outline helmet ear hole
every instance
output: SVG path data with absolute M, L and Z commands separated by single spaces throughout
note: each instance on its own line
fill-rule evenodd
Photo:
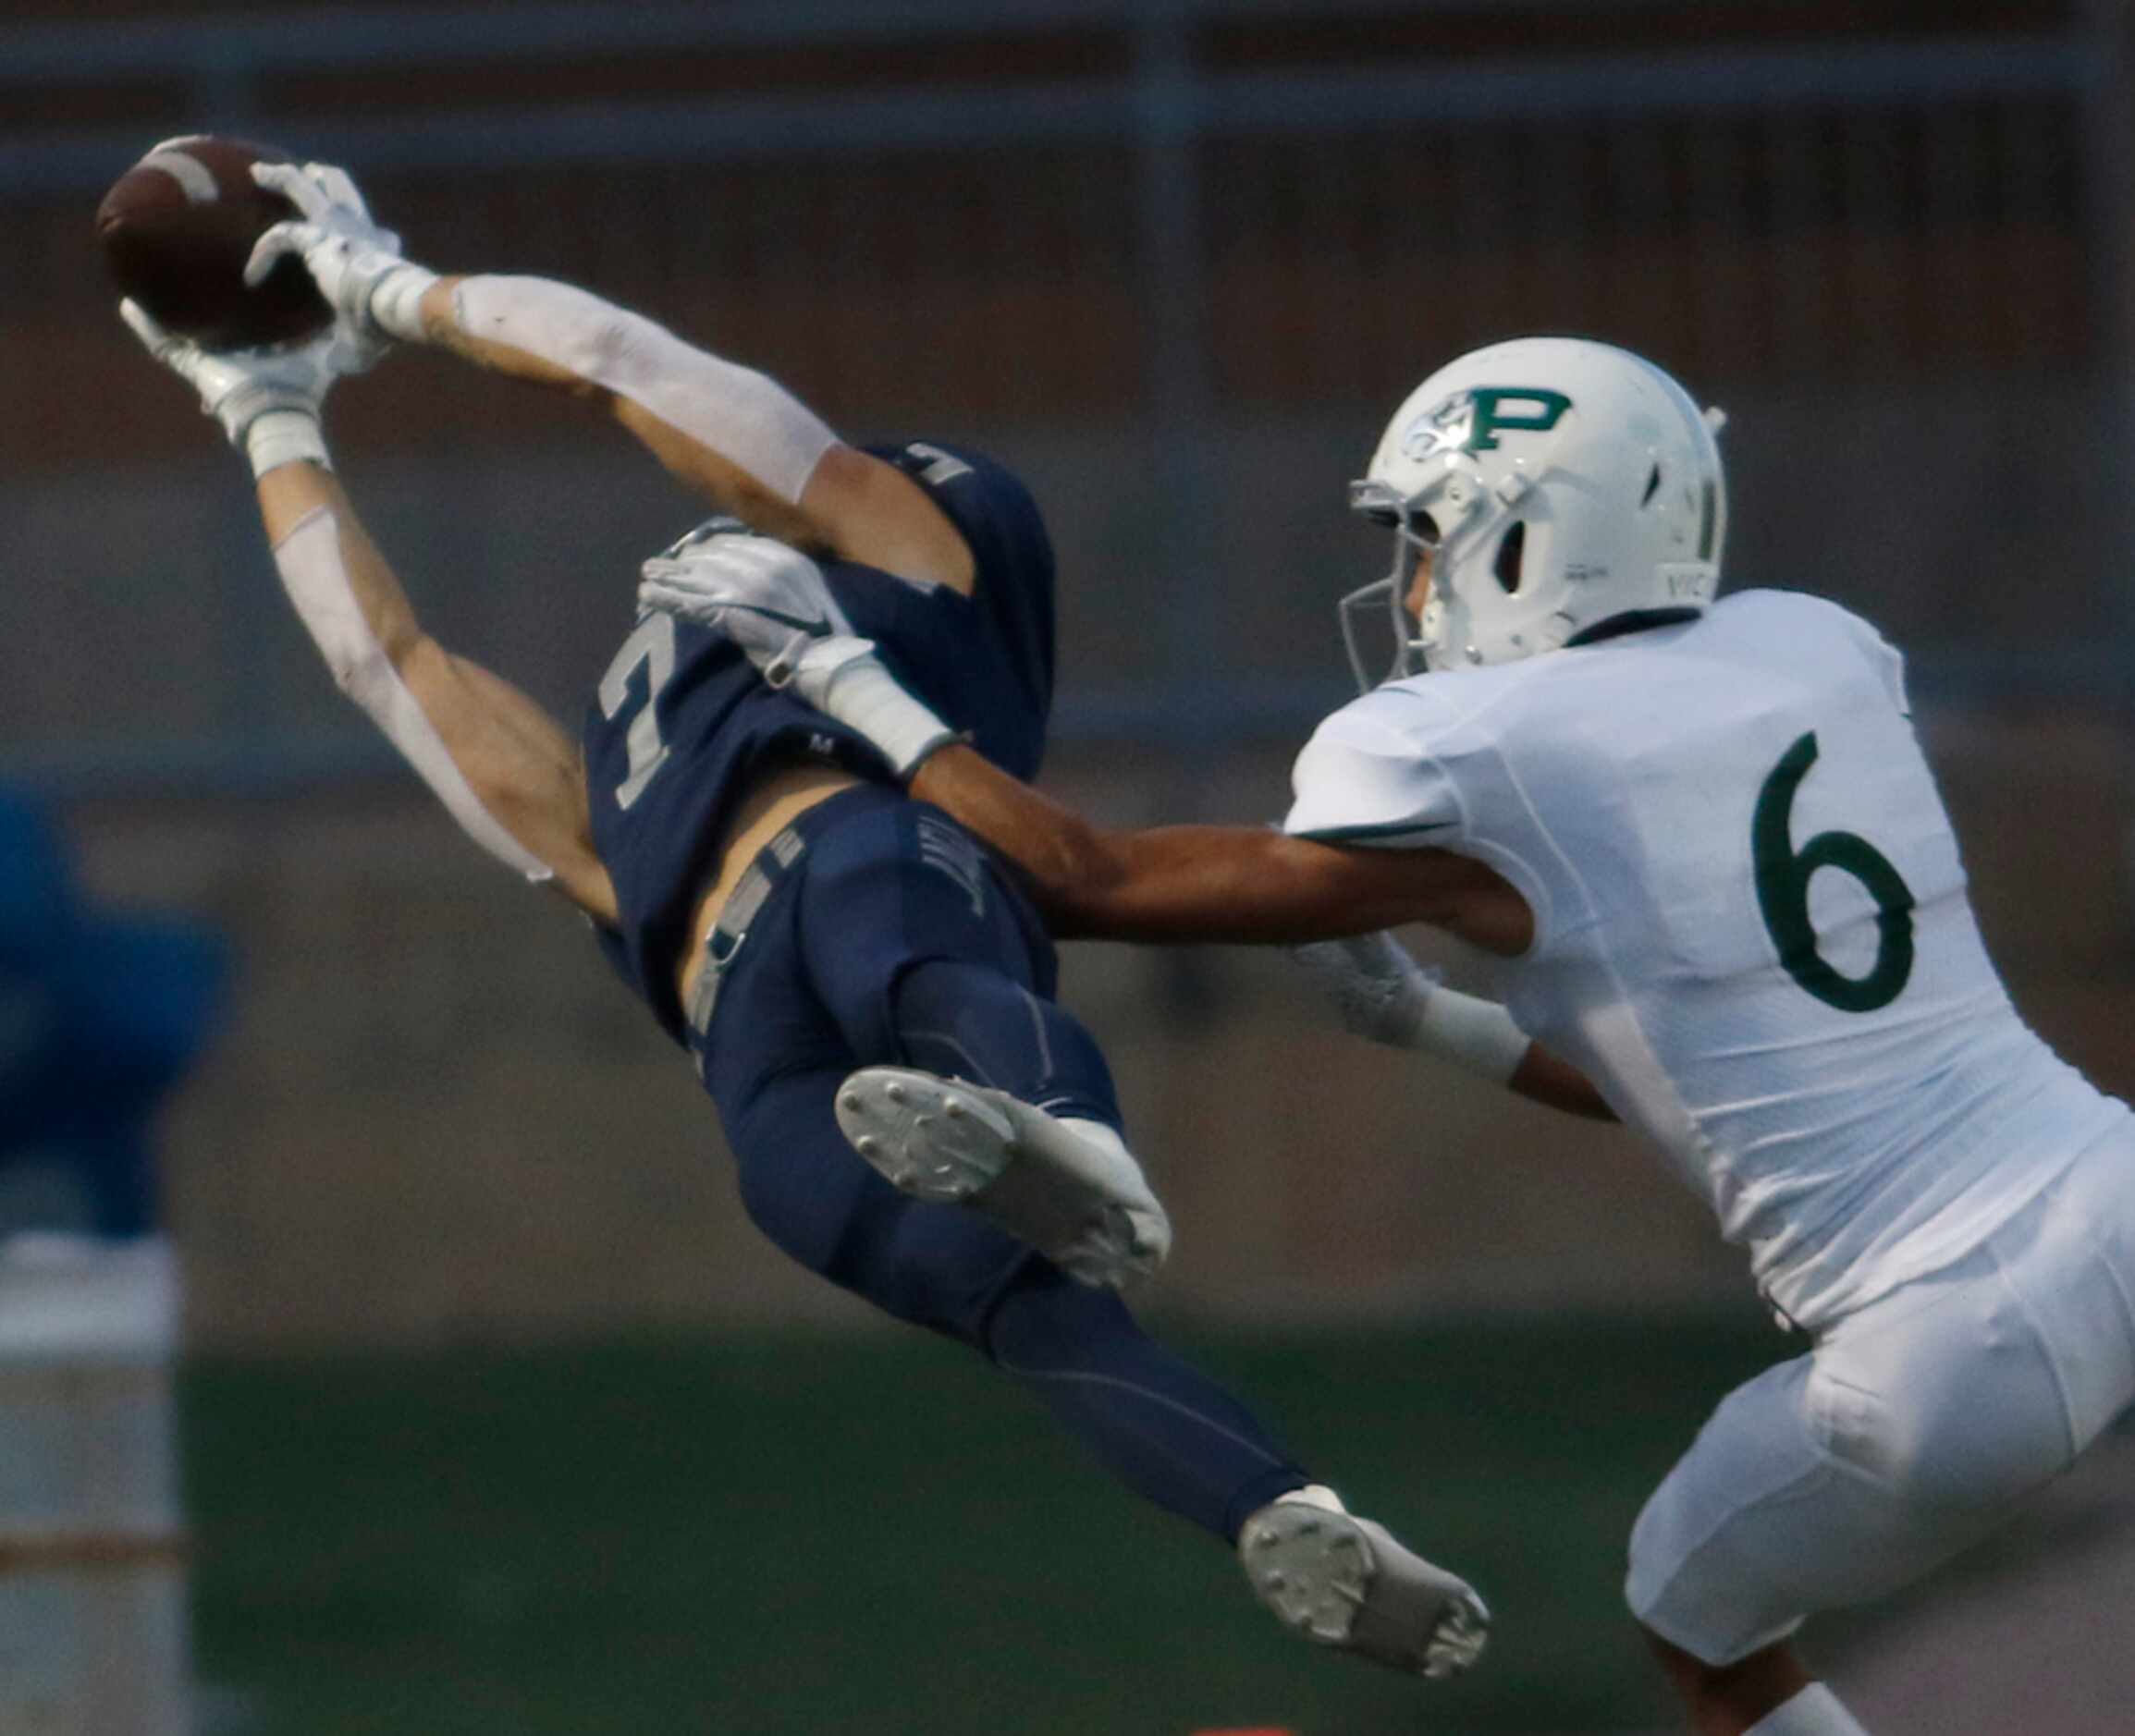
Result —
M 1656 461 L 1651 468 L 1650 475 L 1640 504 L 1641 510 L 1650 506 L 1660 492 L 1663 478 L 1660 464 Z
M 1515 522 L 1507 531 L 1500 545 L 1494 563 L 1495 577 L 1506 594 L 1516 594 L 1521 585 L 1527 524 L 1523 519 Z

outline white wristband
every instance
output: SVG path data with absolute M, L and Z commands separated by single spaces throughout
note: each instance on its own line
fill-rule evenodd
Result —
M 1426 999 L 1417 1026 L 1417 1047 L 1439 1056 L 1494 1083 L 1507 1084 L 1526 1056 L 1531 1043 L 1501 1004 L 1437 986 Z
M 1824 1682 L 1812 1682 L 1748 1730 L 1745 1736 L 1868 1736 L 1866 1732 Z
M 243 446 L 256 480 L 273 470 L 291 462 L 309 461 L 332 469 L 317 416 L 299 410 L 266 410 L 253 419 L 244 431 Z
M 394 338 L 411 342 L 422 341 L 426 336 L 421 305 L 423 295 L 438 279 L 438 275 L 416 264 L 403 263 L 379 278 L 371 290 L 367 308 L 372 323 Z
M 960 738 L 930 709 L 904 689 L 874 654 L 852 657 L 834 671 L 818 702 L 823 712 L 863 736 L 882 752 L 900 779 L 908 780 L 929 753 Z

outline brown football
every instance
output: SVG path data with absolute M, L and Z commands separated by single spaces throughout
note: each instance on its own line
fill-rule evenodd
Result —
M 165 328 L 216 349 L 279 344 L 312 334 L 328 324 L 332 313 L 297 258 L 284 258 L 256 289 L 244 287 L 241 275 L 254 241 L 268 226 L 299 214 L 287 198 L 254 184 L 249 172 L 253 163 L 290 161 L 287 153 L 266 146 L 205 135 L 173 139 L 154 147 L 113 185 L 97 210 L 97 229 L 111 275 L 121 292 L 144 307 Z

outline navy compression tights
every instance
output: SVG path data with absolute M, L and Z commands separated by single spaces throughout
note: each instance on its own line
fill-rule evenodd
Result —
M 906 1200 L 853 1155 L 835 1124 L 832 1106 L 842 1068 L 786 1074 L 762 1084 L 742 1114 L 728 1116 L 745 1204 L 756 1224 L 794 1258 L 894 1315 L 969 1342 L 1034 1395 L 1107 1469 L 1137 1493 L 1229 1541 L 1253 1510 L 1310 1479 L 1243 1405 L 1206 1376 L 1150 1339 L 1115 1295 L 1081 1285 L 971 1211 Z M 996 1086 L 1061 1115 L 1116 1121 L 1110 1081 L 1093 1040 L 1069 1014 L 1000 972 L 963 961 L 928 961 L 905 972 L 890 1000 L 902 1061 Z

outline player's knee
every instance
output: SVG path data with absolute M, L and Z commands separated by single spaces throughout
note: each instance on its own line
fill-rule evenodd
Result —
M 876 1224 L 871 1233 L 849 1241 L 828 1275 L 897 1318 L 940 1332 L 983 1351 L 987 1348 L 987 1328 L 1001 1296 L 1037 1258 L 1033 1252 L 957 1209 L 908 1204 L 900 1222 Z
M 902 972 L 892 985 L 890 998 L 891 1021 L 903 1058 L 911 1065 L 987 1084 L 1003 1084 L 997 1049 L 1015 1041 L 1015 1024 L 1030 1025 L 1021 988 L 999 972 L 956 959 L 922 960 Z
M 777 1163 L 751 1162 L 746 1153 L 738 1150 L 737 1191 L 744 1213 L 754 1227 L 784 1254 L 817 1276 L 828 1276 L 844 1234 L 844 1212 L 834 1208 L 833 1197 L 791 1183 Z
M 909 1202 L 869 1175 L 850 1188 L 798 1189 L 744 1170 L 741 1192 L 743 1207 L 753 1223 L 782 1252 L 808 1270 L 896 1318 L 977 1344 L 997 1296 L 1030 1252 L 965 1211 Z

